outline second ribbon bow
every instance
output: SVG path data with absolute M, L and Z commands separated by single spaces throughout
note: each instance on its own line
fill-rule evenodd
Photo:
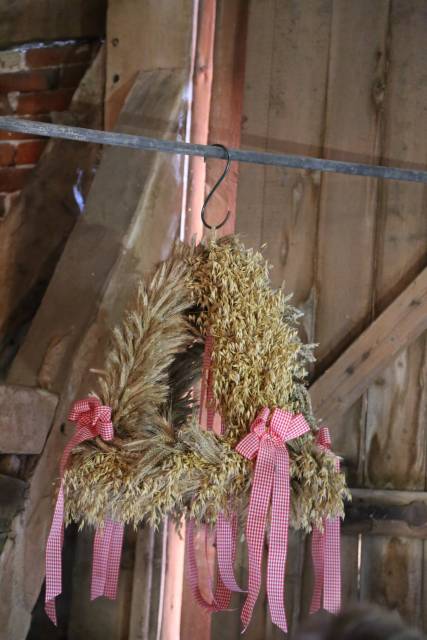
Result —
M 287 626 L 284 602 L 284 584 L 289 521 L 290 485 L 289 458 L 286 443 L 310 430 L 309 426 L 302 414 L 296 414 L 276 408 L 270 413 L 269 408 L 264 408 L 252 424 L 250 431 L 239 443 L 235 449 L 248 460 L 257 457 L 250 500 L 246 531 L 249 559 L 249 579 L 248 594 L 242 612 L 242 620 L 245 630 L 250 622 L 253 610 L 260 591 L 262 559 L 266 523 L 271 500 L 271 524 L 267 571 L 267 592 L 272 621 L 286 633 Z

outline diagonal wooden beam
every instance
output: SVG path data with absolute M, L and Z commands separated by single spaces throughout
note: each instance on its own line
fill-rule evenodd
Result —
M 310 389 L 313 406 L 316 415 L 327 422 L 344 413 L 366 390 L 376 377 L 393 359 L 398 353 L 412 342 L 427 329 L 427 267 L 411 283 L 389 306 L 314 383 Z
M 9 385 L 1 384 L 0 389 L 0 453 L 17 454 L 39 454 L 42 450 L 51 427 L 58 401 L 57 396 L 42 389 L 16 385 Z

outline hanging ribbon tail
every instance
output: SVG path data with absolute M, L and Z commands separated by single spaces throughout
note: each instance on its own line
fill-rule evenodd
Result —
M 262 558 L 264 546 L 265 529 L 270 498 L 273 483 L 274 467 L 274 454 L 271 449 L 274 445 L 265 439 L 260 448 L 258 454 L 250 500 L 246 531 L 249 565 L 249 574 L 248 595 L 242 608 L 241 619 L 245 632 L 250 622 L 254 607 L 258 597 L 261 585 Z
M 324 590 L 323 603 L 324 609 L 334 614 L 338 613 L 341 607 L 341 570 L 340 547 L 340 527 L 341 525 L 339 516 L 325 521 L 325 533 L 324 552 L 325 556 L 324 573 Z
M 310 607 L 310 615 L 320 610 L 324 583 L 324 534 L 317 527 L 312 530 L 312 558 L 314 574 L 314 586 L 311 604 Z
M 244 593 L 245 591 L 240 588 L 234 576 L 234 565 L 236 556 L 237 536 L 237 516 L 234 512 L 230 518 L 226 518 L 221 512 L 218 517 L 216 528 L 218 571 L 222 581 L 226 588 L 233 592 L 237 592 Z
M 310 611 L 311 615 L 322 607 L 322 599 L 324 609 L 332 613 L 337 613 L 341 607 L 341 569 L 340 520 L 338 516 L 334 518 L 323 518 L 323 533 L 314 527 L 312 535 L 312 552 L 314 572 L 314 587 Z M 316 439 L 317 446 L 326 451 L 331 451 L 331 439 L 327 427 L 321 427 Z M 336 456 L 335 461 L 336 472 L 339 472 L 340 468 L 339 460 Z
M 112 600 L 116 599 L 124 532 L 124 528 L 123 524 L 106 518 L 103 528 L 98 528 L 95 533 L 93 551 L 93 559 L 91 589 L 91 600 L 104 596 Z
M 45 561 L 46 567 L 45 612 L 56 627 L 57 621 L 55 599 L 62 592 L 62 549 L 64 530 L 63 518 L 64 506 L 64 497 L 62 483 L 61 484 L 54 512 L 51 528 L 47 541 Z
M 267 594 L 272 622 L 280 628 L 284 633 L 288 632 L 284 600 L 285 571 L 287 554 L 290 496 L 289 457 L 286 446 L 276 452 L 276 465 L 273 486 L 271 512 L 271 522 L 267 570 Z
M 46 580 L 45 611 L 53 623 L 57 625 L 55 598 L 62 592 L 62 549 L 64 533 L 64 497 L 63 478 L 69 456 L 71 452 L 78 444 L 98 436 L 107 441 L 112 439 L 114 435 L 113 426 L 111 422 L 111 408 L 103 405 L 97 397 L 90 397 L 82 400 L 75 402 L 68 417 L 72 421 L 76 423 L 77 430 L 65 448 L 60 463 L 60 475 L 61 481 L 58 495 L 54 511 L 53 519 L 46 546 Z

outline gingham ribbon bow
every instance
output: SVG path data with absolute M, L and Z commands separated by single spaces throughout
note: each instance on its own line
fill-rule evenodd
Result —
M 340 547 L 340 517 L 331 518 L 323 518 L 323 532 L 314 527 L 312 534 L 312 554 L 314 570 L 314 590 L 309 613 L 314 613 L 320 609 L 323 600 L 323 608 L 332 613 L 337 613 L 341 605 L 341 570 Z M 325 451 L 331 451 L 331 441 L 328 427 L 322 427 L 319 431 L 316 438 L 316 444 Z M 336 470 L 339 471 L 340 467 L 339 459 L 335 457 Z
M 267 571 L 267 593 L 272 621 L 286 633 L 287 627 L 284 599 L 284 583 L 287 548 L 289 516 L 290 490 L 289 456 L 286 445 L 287 442 L 302 435 L 310 429 L 302 414 L 296 414 L 276 408 L 270 413 L 269 408 L 264 408 L 252 424 L 250 431 L 237 445 L 236 450 L 249 460 L 257 456 L 249 507 L 246 531 L 249 560 L 249 582 L 248 595 L 242 610 L 241 618 L 245 630 L 248 626 L 260 590 L 262 558 L 266 521 L 271 499 L 271 524 Z
M 64 450 L 60 464 L 60 473 L 61 483 L 56 503 L 51 527 L 46 546 L 46 582 L 45 611 L 54 624 L 57 625 L 55 598 L 62 592 L 62 548 L 64 533 L 64 503 L 63 476 L 66 468 L 69 455 L 73 448 L 84 441 L 100 436 L 105 441 L 111 440 L 114 435 L 113 426 L 111 420 L 111 408 L 103 405 L 95 396 L 75 402 L 67 419 L 76 424 L 76 431 Z M 94 562 L 92 578 L 92 596 L 115 594 L 114 588 L 117 583 L 118 569 L 116 576 L 117 554 L 120 563 L 120 557 L 123 528 L 122 524 L 107 520 L 104 527 L 96 532 L 94 547 Z

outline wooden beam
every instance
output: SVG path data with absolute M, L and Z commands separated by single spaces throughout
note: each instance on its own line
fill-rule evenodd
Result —
M 427 491 L 404 491 L 360 489 L 351 489 L 352 501 L 346 505 L 346 515 L 343 525 L 343 532 L 351 534 L 361 533 L 365 534 L 422 538 L 427 537 Z
M 217 6 L 214 48 L 214 62 L 210 111 L 208 144 L 220 143 L 230 148 L 240 148 L 242 122 L 247 30 L 249 3 L 245 0 L 217 0 Z M 222 221 L 229 210 L 230 215 L 225 226 L 220 229 L 222 237 L 235 232 L 237 189 L 239 170 L 239 163 L 233 162 L 226 179 L 210 201 L 206 216 L 209 223 L 213 225 Z M 206 164 L 206 188 L 207 192 L 212 188 L 224 169 L 224 160 L 209 160 Z
M 376 377 L 392 360 L 400 351 L 406 347 L 427 329 L 427 267 L 414 280 L 396 299 L 352 344 L 324 374 L 311 386 L 310 391 L 315 414 L 324 421 L 332 420 L 341 415 L 363 394 Z
M 107 74 L 105 104 L 105 129 L 112 129 L 138 72 L 155 68 L 168 69 L 189 69 L 191 56 L 192 26 L 194 7 L 194 2 L 189 0 L 146 0 L 139 2 L 132 0 L 110 0 L 108 4 L 107 19 Z
M 58 400 L 57 396 L 42 389 L 12 385 L 0 385 L 0 453 L 21 454 L 39 454 L 42 450 L 47 436 L 51 427 Z
M 241 130 L 248 8 L 247 0 L 206 0 L 200 4 L 199 30 L 196 51 L 196 65 L 194 77 L 196 102 L 195 107 L 196 121 L 191 134 L 195 136 L 194 142 L 221 143 L 229 147 L 239 147 Z M 198 161 L 192 161 L 192 197 L 188 200 L 191 208 L 187 215 L 186 226 L 187 233 L 198 232 L 198 236 L 207 231 L 200 226 L 200 212 L 204 197 L 204 189 L 208 193 L 224 169 L 224 160 L 210 160 L 205 163 Z M 219 231 L 219 236 L 234 233 L 237 192 L 238 163 L 233 163 L 226 179 L 209 203 L 206 214 L 207 221 L 213 225 L 223 219 L 228 211 L 232 212 L 226 224 Z M 194 635 L 200 640 L 207 640 L 216 634 L 211 627 L 211 616 L 201 609 L 192 596 L 189 584 L 185 580 L 183 590 L 182 615 L 180 632 L 183 639 Z M 215 571 L 215 547 L 206 543 L 202 530 L 195 535 L 195 552 L 204 560 L 200 564 L 199 581 L 203 593 L 209 594 L 211 577 Z M 199 77 L 200 69 L 197 65 L 198 61 L 206 64 L 206 74 Z M 205 97 L 200 85 L 205 85 Z
M 97 37 L 103 36 L 105 32 L 106 0 L 57 0 L 53 3 L 49 0 L 39 0 L 35 3 L 31 0 L 14 0 L 14 2 L 6 2 L 0 3 L 0 47 L 4 48 L 13 44 L 39 40 L 43 41 L 74 38 Z
M 210 112 L 214 61 L 213 59 L 216 18 L 216 0 L 202 0 L 199 4 L 198 19 L 192 87 L 193 96 L 191 112 L 191 125 L 190 142 L 196 144 L 208 144 L 209 128 L 209 116 Z M 184 231 L 186 240 L 190 241 L 195 237 L 199 242 L 202 237 L 204 228 L 199 213 L 203 205 L 205 190 L 207 164 L 202 157 L 193 156 L 189 158 L 189 183 Z

